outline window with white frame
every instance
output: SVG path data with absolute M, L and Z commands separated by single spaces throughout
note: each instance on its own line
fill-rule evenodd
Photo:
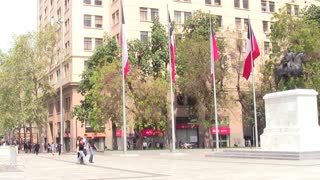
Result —
M 91 4 L 91 0 L 83 0 L 83 3 L 89 5 Z
M 270 52 L 270 42 L 264 42 L 264 54 L 269 54 Z
M 181 16 L 181 11 L 174 11 L 174 20 L 176 24 L 181 24 L 182 23 Z
M 100 46 L 103 42 L 103 39 L 101 38 L 95 38 L 95 47 L 96 47 Z
M 91 15 L 84 15 L 84 27 L 89 28 L 91 27 Z
M 299 14 L 299 5 L 294 5 L 294 15 L 298 16 Z
M 189 19 L 191 18 L 192 14 L 191 12 L 184 12 L 184 22 L 185 22 Z
M 102 16 L 95 16 L 95 27 L 98 28 L 102 28 L 103 18 Z
M 267 1 L 265 0 L 261 0 L 261 11 L 263 12 L 267 12 Z
M 248 28 L 249 23 L 248 19 L 244 19 L 244 29 L 247 30 Z
M 92 49 L 92 38 L 86 37 L 84 39 L 84 50 L 89 51 L 93 50 Z
M 273 1 L 269 1 L 269 12 L 275 12 L 275 3 Z
M 235 18 L 235 27 L 237 30 L 241 30 L 242 29 L 241 24 L 241 18 Z
M 147 21 L 148 20 L 148 16 L 147 15 L 148 10 L 149 9 L 145 8 L 140 7 L 140 21 Z
M 95 0 L 95 5 L 100 6 L 102 5 L 102 0 Z
M 236 8 L 240 8 L 240 0 L 234 0 L 234 7 Z
M 243 0 L 243 8 L 245 9 L 249 9 L 249 0 Z
M 148 32 L 146 31 L 140 31 L 140 39 L 142 42 L 146 42 L 148 38 Z
M 263 32 L 268 32 L 269 30 L 268 25 L 268 21 L 262 21 L 263 28 Z
M 154 19 L 159 17 L 159 10 L 154 8 L 151 8 L 151 20 L 155 20 Z

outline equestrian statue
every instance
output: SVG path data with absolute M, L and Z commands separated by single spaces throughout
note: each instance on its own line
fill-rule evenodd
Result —
M 305 53 L 297 53 L 289 52 L 287 53 L 286 53 L 281 62 L 276 68 L 275 73 L 275 80 L 276 88 L 278 88 L 279 82 L 280 82 L 282 78 L 287 87 L 289 86 L 289 81 L 290 77 L 293 77 L 294 79 L 294 86 L 296 89 L 296 79 L 297 77 L 301 77 L 303 73 L 303 65 L 306 61 L 306 57 Z

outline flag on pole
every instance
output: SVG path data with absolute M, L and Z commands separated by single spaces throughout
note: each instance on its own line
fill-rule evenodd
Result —
M 130 66 L 129 67 L 128 53 L 127 42 L 126 35 L 126 31 L 125 20 L 124 15 L 122 1 L 121 3 L 122 20 L 121 31 L 121 39 L 122 55 L 122 60 L 124 71 L 123 69 L 124 73 L 124 77 L 126 78 L 126 77 L 129 72 Z
M 214 75 L 214 62 L 218 60 L 219 56 L 219 54 L 218 49 L 215 37 L 215 35 L 212 25 L 211 18 L 210 21 L 210 46 L 211 54 L 210 52 L 211 56 L 211 82 L 213 85 Z
M 252 28 L 250 24 L 248 24 L 247 45 L 246 43 L 246 57 L 243 72 L 243 77 L 248 80 L 249 77 L 253 67 L 251 63 L 257 58 L 260 54 L 259 48 L 254 34 Z
M 172 81 L 174 84 L 176 80 L 175 77 L 176 72 L 175 63 L 175 42 L 174 38 L 173 29 L 170 16 L 169 12 L 168 10 L 168 14 L 169 28 L 169 33 L 170 41 L 170 45 L 169 49 L 170 47 L 171 63 L 171 75 Z

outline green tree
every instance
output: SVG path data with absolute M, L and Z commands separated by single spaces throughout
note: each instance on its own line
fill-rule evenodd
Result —
M 42 135 L 42 129 L 46 121 L 47 113 L 45 102 L 47 97 L 53 94 L 52 89 L 49 84 L 47 74 L 47 69 L 49 61 L 52 57 L 54 46 L 56 42 L 56 35 L 55 28 L 49 26 L 38 32 L 34 33 L 30 33 L 16 37 L 13 48 L 10 50 L 8 55 L 1 65 L 1 77 L 4 83 L 0 88 L 0 99 L 4 100 L 5 103 L 1 104 L 0 111 L 6 115 L 1 117 L 2 127 L 7 130 L 13 130 L 13 128 L 20 128 L 25 126 L 29 126 L 31 143 L 33 139 L 32 134 L 33 124 L 39 130 L 39 134 Z M 40 144 L 43 139 L 40 137 Z
M 183 37 L 177 43 L 178 52 L 177 55 L 177 72 L 179 76 L 178 83 L 179 89 L 179 93 L 189 99 L 188 105 L 190 118 L 196 123 L 198 123 L 204 128 L 200 130 L 200 145 L 205 144 L 205 148 L 209 146 L 209 144 L 202 143 L 208 140 L 209 127 L 211 127 L 214 123 L 213 119 L 214 115 L 213 90 L 212 89 L 210 73 L 210 35 L 210 19 L 215 20 L 216 16 L 199 11 L 195 11 L 193 15 L 183 26 Z M 218 38 L 218 43 L 220 56 L 218 61 L 215 64 L 215 74 L 218 104 L 220 105 L 224 104 L 226 98 L 224 82 L 227 76 L 227 71 L 228 67 L 227 58 L 225 55 L 225 43 L 224 38 Z M 217 23 L 214 23 L 216 32 L 218 31 Z

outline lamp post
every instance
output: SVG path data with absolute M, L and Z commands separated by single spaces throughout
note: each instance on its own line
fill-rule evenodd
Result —
M 60 57 L 59 69 L 60 73 L 60 140 L 61 148 L 60 146 L 62 153 L 63 151 L 63 96 L 62 90 L 63 82 L 62 73 L 63 53 L 64 36 L 63 31 L 63 20 L 59 18 L 58 23 L 60 27 L 61 33 L 61 46 L 59 51 Z

